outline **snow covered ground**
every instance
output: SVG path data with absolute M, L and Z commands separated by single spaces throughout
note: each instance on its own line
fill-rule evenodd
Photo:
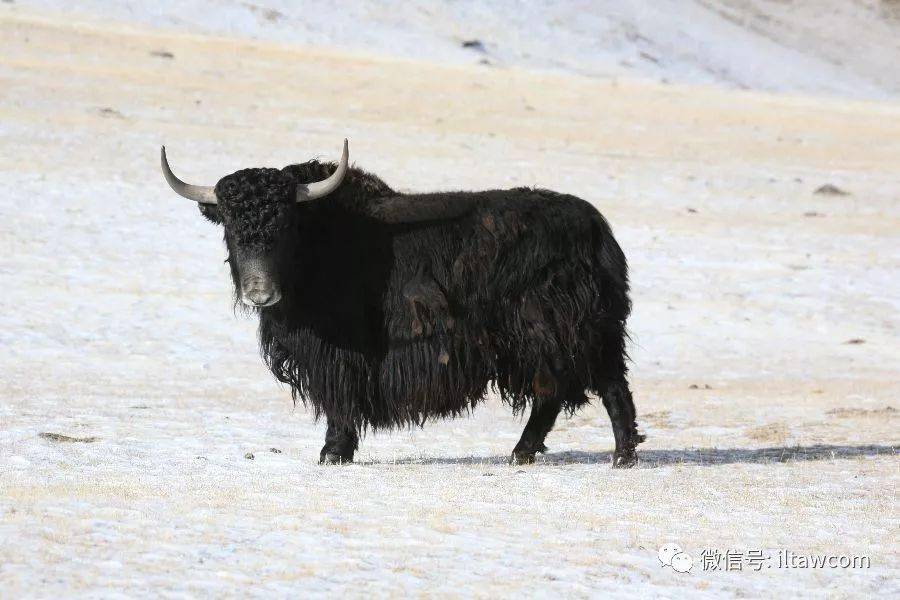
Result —
M 404 30 L 424 41 L 404 46 L 386 33 L 351 45 L 337 31 L 294 41 L 288 15 L 261 29 L 226 30 L 227 19 L 137 9 L 138 4 L 80 3 L 78 16 L 64 16 L 58 3 L 0 3 L 0 382 L 0 597 L 362 594 L 466 596 L 853 596 L 898 593 L 898 435 L 900 264 L 900 106 L 895 100 L 859 101 L 832 96 L 897 98 L 887 69 L 878 80 L 851 66 L 865 56 L 867 40 L 834 76 L 809 76 L 829 98 L 657 83 L 652 70 L 626 69 L 606 79 L 601 55 L 591 68 L 544 64 L 536 41 L 490 46 L 516 29 L 487 28 L 497 12 L 471 22 L 470 3 L 451 5 L 473 26 L 451 35 L 486 39 L 492 66 L 453 56 L 458 40 L 442 45 L 424 24 Z M 403 190 L 538 185 L 574 193 L 594 202 L 610 220 L 631 262 L 634 283 L 633 376 L 640 423 L 648 435 L 639 468 L 615 472 L 608 467 L 612 439 L 602 405 L 560 423 L 548 440 L 551 451 L 532 467 L 510 467 L 504 462 L 524 425 L 493 398 L 470 418 L 365 438 L 355 465 L 336 468 L 315 465 L 324 430 L 266 372 L 256 354 L 254 323 L 233 315 L 220 233 L 166 186 L 158 170 L 159 144 L 185 178 L 208 183 L 237 168 L 335 156 L 343 136 L 351 138 L 351 159 Z M 704 549 L 869 556 L 870 568 L 702 570 Z M 675 541 L 696 561 L 690 575 L 659 566 L 657 548 Z M 687 66 L 658 72 L 673 81 L 730 84 L 727 79 L 693 79 Z M 843 193 L 816 193 L 826 183 Z

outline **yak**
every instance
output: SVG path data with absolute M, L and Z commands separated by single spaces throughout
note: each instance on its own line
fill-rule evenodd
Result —
M 162 172 L 174 192 L 196 202 L 204 218 L 222 225 L 237 306 L 242 303 L 258 316 L 261 354 L 276 379 L 290 386 L 293 398 L 311 406 L 317 421 L 323 414 L 328 425 L 320 459 L 322 463 L 350 463 L 365 431 L 425 424 L 426 420 L 468 414 L 493 388 L 517 415 L 530 406 L 530 416 L 510 459 L 513 464 L 533 463 L 562 409 L 570 416 L 589 401 L 587 392 L 601 398 L 611 421 L 615 444 L 613 467 L 630 467 L 638 460 L 634 447 L 645 439 L 637 430 L 636 414 L 627 376 L 626 321 L 631 309 L 626 259 L 606 220 L 589 202 L 545 189 L 521 188 L 475 192 L 398 193 L 373 174 L 349 165 L 346 139 L 340 163 L 311 161 L 282 168 L 244 168 L 222 178 L 215 186 L 188 185 L 174 175 L 161 148 Z

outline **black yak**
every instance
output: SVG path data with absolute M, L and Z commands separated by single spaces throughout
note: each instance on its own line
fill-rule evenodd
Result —
M 261 353 L 275 377 L 327 421 L 326 442 L 319 455 L 322 463 L 350 462 L 364 430 L 423 424 L 426 419 L 461 415 L 480 403 L 491 385 L 516 413 L 531 405 L 530 417 L 510 459 L 515 463 L 532 463 L 562 409 L 570 414 L 588 402 L 586 391 L 601 397 L 611 419 L 615 442 L 613 467 L 631 466 L 636 460 L 635 446 L 642 441 L 627 378 L 625 323 L 630 311 L 626 259 L 603 216 L 585 200 L 542 189 L 519 188 L 508 190 L 419 194 L 400 194 L 373 175 L 349 166 L 346 139 L 340 164 L 312 161 L 283 168 L 245 168 L 223 178 L 212 188 L 183 183 L 171 171 L 162 148 L 162 170 L 174 191 L 197 202 L 204 217 L 222 226 L 237 300 L 258 314 Z

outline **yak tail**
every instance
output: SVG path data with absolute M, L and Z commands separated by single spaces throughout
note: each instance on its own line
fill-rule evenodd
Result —
M 625 322 L 631 311 L 631 303 L 629 295 L 629 282 L 627 261 L 624 253 L 614 237 L 611 227 L 601 214 L 597 214 L 594 221 L 593 234 L 593 246 L 595 253 L 594 276 L 600 283 L 600 299 L 601 305 L 599 309 L 606 317 L 619 321 L 623 328 Z

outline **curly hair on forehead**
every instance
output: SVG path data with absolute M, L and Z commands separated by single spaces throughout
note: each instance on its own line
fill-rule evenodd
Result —
M 219 216 L 234 234 L 240 246 L 271 249 L 275 242 L 279 218 L 290 204 L 295 201 L 296 182 L 288 175 L 278 169 L 266 168 L 240 170 L 220 180 L 214 189 L 219 200 Z

